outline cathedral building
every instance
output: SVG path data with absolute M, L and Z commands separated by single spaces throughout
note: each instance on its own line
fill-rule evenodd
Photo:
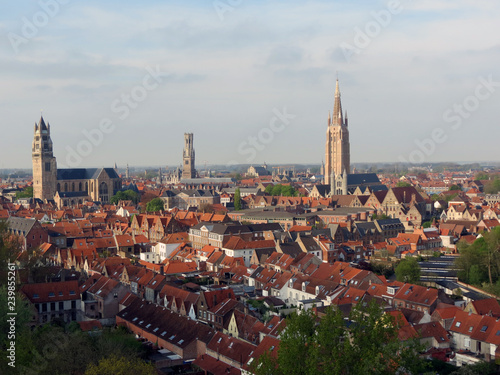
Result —
M 35 124 L 32 148 L 33 180 L 33 190 L 34 198 L 45 202 L 54 201 L 59 208 L 66 206 L 72 206 L 89 201 L 96 201 L 107 203 L 114 194 L 121 189 L 122 185 L 121 179 L 114 168 L 82 168 L 58 169 L 56 159 L 53 153 L 53 145 L 50 134 L 50 124 L 46 124 L 41 116 L 39 123 Z

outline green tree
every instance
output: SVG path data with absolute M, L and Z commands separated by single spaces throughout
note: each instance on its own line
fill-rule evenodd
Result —
M 373 302 L 369 304 L 360 303 L 352 309 L 348 321 L 345 320 L 340 310 L 330 306 L 326 311 L 326 315 L 319 320 L 310 310 L 296 314 L 292 314 L 287 320 L 286 328 L 281 337 L 281 341 L 276 359 L 270 355 L 263 356 L 253 363 L 253 370 L 257 375 L 266 374 L 291 374 L 295 375 L 310 374 L 387 374 L 399 372 L 404 373 L 417 373 L 425 369 L 425 364 L 418 354 L 420 347 L 415 341 L 400 342 L 398 335 L 398 327 L 393 317 L 384 313 L 382 308 Z
M 496 177 L 495 178 L 495 179 L 489 182 L 484 189 L 485 193 L 490 194 L 496 194 L 500 192 L 500 178 Z
M 242 210 L 240 209 L 242 208 L 241 197 L 240 188 L 236 188 L 234 196 L 234 206 L 236 211 Z
M 449 191 L 458 191 L 462 190 L 460 186 L 455 184 L 453 185 L 449 188 Z
M 399 181 L 396 185 L 396 187 L 410 187 L 413 186 L 409 183 L 405 181 Z
M 456 261 L 456 265 L 460 270 L 458 275 L 460 280 L 475 285 L 480 285 L 484 282 L 488 282 L 491 287 L 497 282 L 500 275 L 500 226 L 489 232 L 482 233 L 482 237 L 475 240 L 473 244 L 469 244 L 464 241 L 460 241 L 457 246 L 458 251 L 460 255 Z
M 146 206 L 146 211 L 149 212 L 154 212 L 163 211 L 164 207 L 164 203 L 162 199 L 158 197 L 157 197 L 148 202 Z
M 295 189 L 290 185 L 286 185 L 282 187 L 281 195 L 284 196 L 292 197 L 297 195 L 297 193 Z
M 140 198 L 139 194 L 134 191 L 129 189 L 129 190 L 117 192 L 114 196 L 111 197 L 110 201 L 112 204 L 116 204 L 120 201 L 124 201 L 129 200 L 133 201 L 134 204 L 137 204 L 139 202 Z
M 425 228 L 430 228 L 432 224 L 432 221 L 426 221 L 422 223 L 422 227 Z
M 282 191 L 283 185 L 279 184 L 275 185 L 274 185 L 271 191 L 271 195 L 274 196 L 280 196 Z
M 420 266 L 419 266 L 416 258 L 411 257 L 407 257 L 399 262 L 395 269 L 396 277 L 398 281 L 410 283 L 417 283 L 420 279 Z
M 33 188 L 32 186 L 28 186 L 21 191 L 20 192 L 16 192 L 16 197 L 17 199 L 22 198 L 32 198 L 33 196 Z
M 267 192 L 270 196 L 272 192 L 272 190 L 274 186 L 273 184 L 270 184 L 266 186 L 265 190 L 266 194 Z
M 156 375 L 157 373 L 153 365 L 140 359 L 135 359 L 120 357 L 114 355 L 107 358 L 101 359 L 97 365 L 90 364 L 85 372 L 85 375 Z
M 372 215 L 372 220 L 385 220 L 390 218 L 389 216 L 385 214 L 381 214 L 379 215 L 375 213 L 375 214 Z

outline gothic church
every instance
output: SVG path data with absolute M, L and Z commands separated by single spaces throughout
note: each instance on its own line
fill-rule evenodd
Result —
M 33 178 L 33 194 L 35 199 L 39 199 L 44 202 L 54 201 L 59 208 L 81 204 L 87 201 L 96 201 L 107 203 L 114 194 L 122 188 L 122 182 L 115 169 L 111 168 L 82 168 L 58 169 L 56 159 L 53 153 L 53 145 L 50 134 L 50 124 L 46 124 L 41 116 L 39 123 L 35 123 L 32 150 Z

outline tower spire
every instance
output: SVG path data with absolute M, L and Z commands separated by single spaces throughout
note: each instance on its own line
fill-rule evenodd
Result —
M 337 77 L 336 84 L 335 94 L 334 105 L 332 123 L 335 125 L 342 125 L 343 123 L 343 119 L 341 101 L 338 78 Z

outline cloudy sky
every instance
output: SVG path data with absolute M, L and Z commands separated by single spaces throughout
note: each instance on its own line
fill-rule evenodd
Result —
M 184 132 L 193 132 L 197 164 L 258 163 L 320 163 L 324 157 L 326 121 L 333 104 L 335 80 L 338 73 L 344 110 L 348 110 L 352 161 L 498 161 L 500 81 L 499 2 L 483 0 L 297 1 L 230 0 L 202 1 L 103 1 L 41 0 L 4 3 L 0 18 L 0 111 L 2 119 L 0 142 L 0 168 L 30 168 L 33 127 L 41 113 L 50 124 L 58 166 L 110 166 L 116 161 L 118 165 L 173 165 L 181 163 Z

